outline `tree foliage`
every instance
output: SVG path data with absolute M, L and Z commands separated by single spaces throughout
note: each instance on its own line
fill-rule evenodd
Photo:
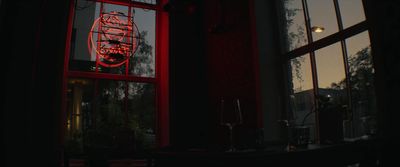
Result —
M 292 50 L 299 47 L 303 45 L 307 42 L 305 30 L 303 27 L 306 23 L 296 23 L 294 19 L 296 16 L 301 15 L 302 9 L 300 9 L 296 7 L 292 4 L 296 1 L 292 0 L 284 0 L 283 3 L 284 20 L 282 28 L 284 29 L 284 33 L 283 33 L 285 41 L 285 50 Z M 293 70 L 292 73 L 292 77 L 295 77 L 300 83 L 304 81 L 302 71 L 301 72 L 302 63 L 304 63 L 305 59 L 304 57 L 299 57 L 291 60 L 291 65 L 290 69 Z

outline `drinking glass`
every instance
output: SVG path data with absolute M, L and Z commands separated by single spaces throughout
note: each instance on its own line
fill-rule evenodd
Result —
M 241 108 L 239 99 L 235 99 L 229 102 L 230 101 L 226 102 L 222 97 L 221 102 L 221 107 L 220 124 L 221 126 L 225 126 L 228 128 L 229 132 L 229 148 L 226 152 L 232 152 L 236 151 L 235 147 L 234 146 L 234 141 L 233 136 L 234 127 L 238 125 L 241 125 L 243 121 Z

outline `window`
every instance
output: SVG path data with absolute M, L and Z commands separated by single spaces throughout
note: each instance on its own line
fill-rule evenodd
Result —
M 282 52 L 288 64 L 289 90 L 290 111 L 288 119 L 294 127 L 309 127 L 310 143 L 326 143 L 337 142 L 349 138 L 355 138 L 376 133 L 376 106 L 373 81 L 374 75 L 368 29 L 365 18 L 362 0 L 282 0 L 277 1 L 280 6 L 281 24 L 283 44 Z M 299 136 L 291 136 L 294 142 L 298 141 Z
M 69 32 L 67 41 L 64 77 L 64 97 L 63 102 L 65 110 L 65 151 L 71 155 L 84 155 L 96 150 L 108 155 L 139 154 L 160 146 L 165 146 L 168 142 L 168 89 L 168 46 L 168 15 L 162 11 L 161 5 L 165 4 L 167 0 L 136 0 L 128 1 L 112 0 L 108 1 L 74 0 L 72 6 L 70 15 Z
M 324 28 L 325 29 L 321 32 L 317 33 L 311 33 L 311 34 L 313 41 L 317 41 L 318 40 L 334 33 L 338 32 L 337 19 L 336 19 L 334 3 L 333 0 L 308 0 L 304 3 L 309 17 L 309 22 L 311 29 L 318 27 Z

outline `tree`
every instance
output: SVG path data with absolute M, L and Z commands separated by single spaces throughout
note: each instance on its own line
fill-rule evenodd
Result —
M 135 136 L 135 142 L 139 143 L 137 147 L 145 149 L 151 146 L 139 146 L 147 143 L 144 137 L 149 128 L 155 130 L 155 106 L 154 101 L 155 93 L 153 84 L 108 80 L 95 80 L 98 84 L 97 90 L 98 92 L 96 97 L 92 98 L 92 102 L 87 102 L 91 104 L 91 109 L 85 110 L 82 116 L 91 122 L 86 124 L 80 131 L 74 131 L 72 135 L 66 137 L 66 150 L 68 154 L 77 154 L 86 153 L 92 149 L 112 149 L 118 146 L 116 139 L 119 135 L 115 133 L 126 131 L 132 131 Z M 146 39 L 147 33 L 145 30 L 140 33 L 140 44 L 135 54 L 129 58 L 130 72 L 137 76 L 152 76 L 154 72 L 153 48 Z M 103 67 L 104 73 L 107 69 L 109 73 L 125 74 L 125 66 L 120 67 L 110 68 Z M 126 116 L 125 107 L 127 106 L 129 112 Z
M 351 91 L 352 101 L 354 102 L 359 101 L 370 100 L 370 97 L 374 97 L 373 85 L 374 75 L 374 71 L 372 59 L 370 45 L 358 51 L 355 55 L 350 56 L 348 60 L 349 72 L 349 77 L 348 79 L 350 84 L 349 84 Z M 347 87 L 346 82 L 346 78 L 337 83 L 332 83 L 330 88 L 337 90 L 342 90 Z
M 374 71 L 372 59 L 370 45 L 356 53 L 353 57 L 349 58 L 349 63 L 350 71 L 349 69 L 352 101 L 354 106 L 353 109 L 357 105 L 367 105 L 368 107 L 363 111 L 362 115 L 369 115 L 374 113 L 376 109 L 375 102 L 375 95 L 373 81 L 374 83 Z
M 359 51 L 355 54 L 350 56 L 348 60 L 349 70 L 349 76 L 346 81 L 346 78 L 337 83 L 332 83 L 331 89 L 340 90 L 345 90 L 345 88 L 349 86 L 351 93 L 351 99 L 352 105 L 351 112 L 346 115 L 347 119 L 351 120 L 355 122 L 357 130 L 355 135 L 363 135 L 366 133 L 372 133 L 376 128 L 376 102 L 373 81 L 374 83 L 374 71 L 371 52 L 371 47 L 367 46 Z M 346 84 L 347 80 L 349 81 L 349 85 Z
M 100 128 L 102 132 L 111 135 L 113 135 L 112 131 L 118 129 L 125 129 L 132 130 L 135 134 L 135 142 L 137 142 L 140 149 L 147 146 L 140 146 L 146 143 L 144 136 L 148 129 L 152 129 L 154 132 L 155 126 L 155 104 L 148 104 L 154 102 L 154 96 L 155 98 L 154 86 L 151 84 L 135 82 L 130 82 L 112 81 L 107 83 L 101 93 L 103 99 L 99 104 L 100 112 L 96 116 L 96 120 L 98 120 L 96 129 Z M 140 33 L 140 42 L 137 50 L 133 56 L 129 58 L 130 73 L 136 76 L 152 76 L 154 71 L 153 56 L 153 46 L 150 45 L 146 39 L 147 33 L 145 30 Z M 129 112 L 125 115 L 123 107 L 124 103 L 128 103 L 127 107 Z M 125 73 L 125 68 L 116 68 L 112 70 L 118 70 L 122 73 Z M 125 90 L 127 90 L 127 95 L 125 91 Z
M 282 27 L 284 31 L 282 34 L 284 35 L 284 51 L 292 50 L 301 46 L 307 43 L 307 40 L 304 28 L 305 24 L 304 22 L 300 23 L 296 22 L 295 17 L 302 15 L 302 9 L 296 7 L 295 0 L 284 0 L 282 4 L 283 10 L 283 14 L 285 14 L 280 17 L 284 20 L 282 23 Z M 291 60 L 289 67 L 289 71 L 291 75 L 291 79 L 296 78 L 300 83 L 304 82 L 303 75 L 301 69 L 302 65 L 305 61 L 305 57 L 298 57 Z M 293 87 L 295 85 L 292 85 L 292 90 L 297 89 Z
M 138 76 L 150 76 L 154 75 L 154 69 L 153 71 L 154 65 L 154 61 L 152 58 L 153 53 L 152 51 L 153 47 L 149 44 L 147 40 L 145 40 L 148 32 L 146 31 L 142 31 L 141 33 L 140 31 L 140 36 L 141 40 L 138 49 L 135 54 L 129 61 L 129 66 L 133 67 L 130 72 Z

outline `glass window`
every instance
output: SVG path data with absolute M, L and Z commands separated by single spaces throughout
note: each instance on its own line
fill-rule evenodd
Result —
M 156 142 L 156 135 L 161 131 L 157 128 L 159 124 L 167 124 L 156 118 L 159 113 L 166 114 L 168 106 L 167 98 L 160 98 L 169 96 L 164 91 L 157 88 L 168 83 L 168 79 L 159 80 L 156 76 L 156 46 L 156 33 L 156 25 L 162 19 L 168 19 L 164 17 L 156 18 L 166 13 L 156 14 L 159 9 L 155 7 L 157 0 L 133 0 L 124 4 L 117 0 L 118 5 L 111 0 L 106 2 L 100 1 L 75 0 L 75 13 L 71 13 L 72 21 L 72 28 L 70 52 L 67 56 L 69 60 L 66 64 L 68 68 L 65 80 L 67 86 L 65 104 L 66 102 L 66 118 L 65 151 L 71 155 L 78 155 L 89 156 L 94 152 L 105 155 L 126 155 L 136 153 L 143 153 L 155 148 L 165 140 Z M 168 41 L 164 36 L 161 41 Z M 166 52 L 159 55 L 167 56 Z M 160 136 L 161 140 L 167 136 Z M 164 42 L 160 45 L 168 45 Z M 164 70 L 162 74 L 168 74 Z
M 344 29 L 361 22 L 365 20 L 365 16 L 363 7 L 362 0 L 338 0 L 338 2 L 342 19 L 343 27 Z
M 94 96 L 95 102 L 96 114 L 94 115 L 96 122 L 96 126 L 100 131 L 104 131 L 106 133 L 110 133 L 115 130 L 122 129 L 124 126 L 124 115 L 125 107 L 124 103 L 125 93 L 125 83 L 121 81 L 107 80 L 98 80 L 98 84 L 95 97 Z
M 106 3 L 90 2 L 82 0 L 77 0 L 77 9 L 75 14 L 73 35 L 69 69 L 75 71 L 89 71 L 125 75 L 127 72 L 132 75 L 143 77 L 155 77 L 155 63 L 156 59 L 155 55 L 156 23 L 156 11 L 148 9 L 136 8 L 120 5 Z M 125 69 L 129 66 L 129 70 Z
M 349 60 L 348 58 L 349 67 L 352 102 L 353 124 L 355 130 L 354 135 L 357 136 L 368 135 L 376 133 L 376 102 L 374 88 L 374 71 L 372 59 L 370 43 L 368 31 L 364 32 L 347 39 L 346 40 L 348 54 Z
M 69 153 L 76 154 L 87 152 L 87 148 L 99 147 L 111 149 L 116 148 L 121 149 L 119 145 L 126 147 L 121 150 L 114 151 L 125 151 L 129 152 L 136 151 L 141 152 L 155 148 L 156 144 L 155 140 L 156 126 L 155 90 L 154 84 L 108 80 L 95 80 L 75 78 L 71 78 L 68 82 L 67 125 L 67 144 L 74 144 L 66 146 Z M 114 136 L 119 135 L 122 136 L 131 134 L 131 144 L 122 143 Z
M 339 142 L 346 138 L 353 138 L 376 133 L 376 106 L 373 81 L 374 68 L 373 68 L 368 26 L 359 26 L 354 29 L 347 29 L 351 26 L 366 21 L 362 0 L 283 0 L 280 4 L 284 10 L 285 15 L 280 18 L 287 23 L 283 33 L 285 43 L 283 47 L 285 51 L 293 51 L 287 54 L 290 64 L 288 68 L 290 81 L 289 94 L 292 115 L 288 119 L 297 126 L 308 124 L 307 128 L 311 128 L 310 135 L 320 140 L 321 143 L 332 143 Z M 355 35 L 346 39 L 338 33 L 344 30 Z M 300 120 L 308 110 L 318 111 L 318 116 L 311 112 L 306 120 Z M 304 24 L 304 17 L 303 10 L 307 15 L 309 23 Z M 304 27 L 310 34 L 305 33 L 298 27 Z M 339 29 L 338 22 L 343 22 L 343 29 Z M 312 41 L 305 40 L 307 35 L 312 37 Z M 313 88 L 313 81 L 318 84 L 318 88 Z M 298 143 L 297 135 L 291 137 Z M 325 38 L 324 42 L 314 42 Z M 298 129 L 294 129 L 295 135 Z M 310 54 L 304 55 L 305 51 Z M 363 32 L 358 34 L 355 32 Z
M 288 1 L 284 1 L 284 5 L 285 21 L 284 25 L 286 36 L 286 41 L 288 46 L 287 50 L 292 50 L 298 48 L 307 44 L 308 40 L 307 41 L 307 36 L 305 24 L 305 20 L 302 2 L 302 0 L 286 0 Z
M 291 67 L 290 65 L 291 73 L 292 77 L 291 78 L 293 90 L 293 92 L 300 92 L 306 90 L 312 89 L 313 88 L 312 77 L 311 67 L 309 54 L 308 54 L 296 58 L 291 60 Z
M 93 122 L 87 116 L 92 114 L 94 89 L 93 88 L 93 80 L 88 79 L 76 78 L 72 78 L 68 80 L 67 99 L 67 132 L 68 130 L 67 136 L 72 137 L 83 130 L 91 126 Z
M 128 36 L 135 35 L 131 32 L 126 30 L 125 24 L 126 26 L 131 16 L 129 12 L 129 7 L 125 6 L 105 3 L 97 3 L 96 16 L 98 18 L 102 17 L 103 19 L 102 24 L 92 30 L 93 32 L 100 31 L 99 33 L 93 33 L 94 41 L 101 41 L 97 39 L 100 37 L 102 41 L 107 40 L 111 40 L 120 41 L 121 43 L 117 45 L 126 43 L 127 44 L 134 43 Z M 106 55 L 100 57 L 98 51 L 96 56 L 96 51 L 92 52 L 92 57 L 99 56 L 98 72 L 105 73 L 120 74 L 125 75 L 126 63 L 124 63 L 124 58 L 119 59 L 118 57 L 114 60 L 111 56 L 114 55 L 119 55 L 117 54 L 109 54 L 110 56 L 112 58 L 107 58 Z M 111 49 L 116 45 L 106 42 L 101 43 L 97 43 L 98 46 L 93 46 L 93 50 L 97 50 L 105 48 Z M 108 65 L 116 65 L 112 67 L 108 67 Z M 127 56 L 132 56 L 129 52 Z M 102 11 L 100 15 L 100 8 Z M 97 30 L 95 29 L 100 28 Z
M 334 44 L 329 46 L 315 51 L 316 66 L 318 78 L 318 85 L 320 89 L 326 89 L 333 88 L 340 85 L 344 80 L 345 78 L 345 72 L 343 58 L 342 49 L 340 43 L 336 43 Z
M 135 138 L 140 144 L 136 146 L 137 151 L 142 152 L 140 151 L 152 149 L 156 147 L 156 108 L 155 101 L 156 103 L 155 94 L 155 88 L 154 84 L 142 83 L 132 82 L 128 82 L 128 94 L 127 103 L 129 120 L 129 127 L 135 131 Z
M 343 115 L 347 106 L 348 106 L 347 89 L 345 72 L 345 68 L 343 59 L 342 48 L 339 42 L 334 44 L 326 47 L 315 51 L 316 67 L 318 79 L 318 102 L 320 137 L 320 142 L 323 143 L 338 142 L 343 140 Z
M 307 0 L 308 11 L 309 13 L 311 30 L 314 27 L 321 27 L 325 29 L 321 32 L 319 32 L 313 31 L 312 36 L 313 37 L 313 41 L 316 41 L 332 34 L 338 32 L 338 27 L 334 4 L 332 0 Z
M 130 66 L 129 73 L 132 75 L 144 77 L 155 77 L 155 43 L 156 29 L 155 31 L 156 19 L 155 21 L 156 12 L 153 10 L 137 8 L 132 8 L 133 18 L 140 32 L 140 39 L 141 37 L 140 43 L 138 49 L 130 60 L 129 63 L 129 68 Z
M 301 129 L 308 131 L 304 133 L 306 133 L 308 137 L 304 138 L 306 136 L 299 136 L 300 134 L 294 133 L 292 137 L 293 142 L 297 144 L 305 144 L 314 141 L 315 135 L 315 114 L 313 104 L 314 95 L 312 75 L 310 60 L 310 56 L 311 55 L 307 54 L 291 60 L 290 63 L 291 75 L 291 79 L 290 77 L 292 87 L 290 95 L 290 101 L 292 114 L 290 116 L 293 121 L 294 127 L 294 132 Z
M 74 19 L 72 35 L 71 40 L 71 44 L 69 60 L 69 69 L 73 71 L 95 71 L 96 67 L 96 58 L 90 55 L 88 49 L 88 35 L 91 29 L 91 25 L 92 25 L 96 18 L 96 14 L 98 3 L 92 1 L 88 1 L 78 0 L 76 3 L 76 7 Z
M 65 152 L 72 154 L 82 154 L 84 151 L 84 145 L 83 132 L 88 130 L 93 125 L 95 120 L 91 119 L 91 115 L 93 114 L 94 100 L 94 81 L 89 79 L 77 78 L 68 78 L 66 105 L 67 103 L 66 116 L 66 122 L 65 145 Z

